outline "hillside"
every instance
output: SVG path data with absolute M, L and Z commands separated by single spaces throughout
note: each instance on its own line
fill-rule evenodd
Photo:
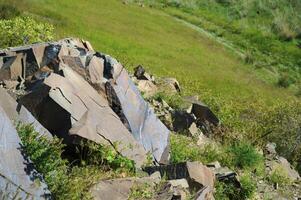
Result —
M 240 142 L 254 148 L 261 149 L 269 142 L 275 142 L 277 146 L 277 152 L 288 159 L 301 172 L 301 148 L 300 143 L 301 103 L 299 98 L 295 95 L 298 87 L 299 75 L 297 71 L 288 69 L 279 70 L 278 64 L 286 64 L 287 59 L 294 66 L 298 60 L 289 58 L 280 59 L 279 63 L 271 68 L 259 67 L 254 67 L 254 62 L 266 57 L 256 42 L 245 40 L 247 44 L 254 44 L 258 49 L 251 53 L 255 61 L 247 62 L 226 46 L 216 41 L 216 37 L 208 37 L 207 33 L 215 32 L 206 29 L 207 22 L 216 28 L 216 32 L 222 30 L 224 38 L 233 45 L 235 49 L 242 50 L 245 56 L 249 51 L 230 40 L 232 35 L 227 33 L 232 27 L 223 26 L 227 21 L 215 22 L 212 18 L 224 18 L 223 13 L 216 10 L 209 15 L 212 10 L 192 9 L 179 5 L 170 4 L 165 7 L 155 1 L 138 1 L 144 2 L 143 6 L 132 1 L 106 0 L 91 0 L 87 1 L 75 0 L 22 0 L 0 1 L 2 5 L 11 4 L 24 16 L 29 16 L 36 20 L 53 24 L 55 28 L 55 38 L 78 37 L 90 41 L 95 49 L 115 57 L 131 72 L 139 65 L 143 65 L 148 72 L 158 77 L 175 77 L 179 82 L 182 88 L 181 94 L 174 96 L 162 95 L 169 105 L 177 107 L 179 98 L 196 95 L 211 108 L 221 121 L 223 130 L 211 137 L 219 143 L 222 149 L 231 148 Z M 280 41 L 278 37 L 270 43 L 279 42 L 279 48 L 285 47 L 296 53 L 294 58 L 300 55 L 295 43 L 299 41 L 298 34 L 294 34 L 294 40 L 286 41 Z M 288 75 L 294 78 L 294 83 L 289 88 L 279 87 L 278 83 L 282 76 Z M 190 138 L 180 135 L 173 140 L 175 146 L 181 146 L 181 142 L 188 146 L 193 142 Z M 204 26 L 199 26 L 198 21 L 206 16 Z M 190 26 L 191 24 L 202 28 L 203 32 Z M 196 157 L 184 155 L 185 161 Z M 240 169 L 237 165 L 228 165 L 234 169 Z M 242 169 L 243 173 L 248 173 L 251 169 Z M 240 41 L 244 41 L 244 37 L 237 36 Z M 282 53 L 276 49 L 276 56 Z M 196 160 L 203 160 L 197 156 Z M 176 19 L 182 19 L 185 23 Z M 187 152 L 188 155 L 195 152 Z

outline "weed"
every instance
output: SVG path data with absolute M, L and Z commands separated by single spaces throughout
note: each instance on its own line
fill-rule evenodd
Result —
M 253 168 L 263 161 L 263 156 L 258 153 L 254 146 L 244 142 L 239 142 L 239 143 L 231 145 L 228 149 L 228 151 L 231 156 L 233 165 L 240 168 Z
M 160 92 L 159 92 L 155 94 L 152 98 L 158 101 L 162 101 L 162 100 L 166 101 L 166 103 L 170 106 L 175 109 L 181 109 L 183 105 L 183 101 L 182 97 L 178 94 L 168 94 L 168 92 L 162 92 L 164 91 Z
M 129 195 L 129 200 L 137 200 L 152 199 L 154 194 L 154 192 L 152 186 L 146 183 L 142 184 L 133 184 L 135 185 L 131 188 L 130 197 Z
M 216 188 L 214 195 L 215 199 L 220 200 L 233 200 L 231 199 L 239 200 L 243 200 L 251 198 L 254 194 L 256 190 L 256 184 L 251 178 L 249 175 L 245 175 L 240 178 L 241 187 L 237 187 L 234 182 L 230 182 L 232 181 L 226 183 L 217 181 L 215 185 L 215 190 Z
M 287 185 L 291 183 L 291 181 L 288 176 L 288 175 L 284 169 L 280 166 L 277 166 L 271 173 L 269 177 L 268 178 L 269 181 L 273 184 L 278 184 L 282 186 L 283 186 Z
M 292 78 L 287 74 L 282 74 L 279 79 L 277 85 L 278 83 L 278 86 L 285 88 L 287 88 L 292 84 L 294 83 L 294 79 L 293 81 Z

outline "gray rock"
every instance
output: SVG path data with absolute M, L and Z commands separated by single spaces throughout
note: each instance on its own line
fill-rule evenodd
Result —
M 194 102 L 192 106 L 191 113 L 192 113 L 196 116 L 197 120 L 197 122 L 202 123 L 204 123 L 203 124 L 207 122 L 216 126 L 219 125 L 219 120 L 216 116 L 210 109 L 210 108 L 201 102 Z
M 179 82 L 174 78 L 162 78 L 160 81 L 160 88 L 164 89 L 165 90 L 170 93 L 177 93 L 181 92 L 181 90 Z
M 177 111 L 177 110 L 172 113 L 173 129 L 173 131 L 177 132 L 181 132 L 189 129 L 192 124 L 195 120 L 193 116 L 185 111 Z
M 145 94 L 144 95 L 145 97 L 149 97 L 154 95 L 156 94 L 158 89 L 157 90 L 157 86 L 151 81 L 147 80 L 138 80 L 137 82 L 137 86 L 139 90 L 140 91 Z
M 179 179 L 169 180 L 168 182 L 174 187 L 190 188 L 189 187 L 187 180 L 183 178 L 184 179 Z
M 274 143 L 268 143 L 265 148 L 266 153 L 272 155 L 276 155 L 277 154 L 276 149 L 276 144 Z
M 205 186 L 211 187 L 212 188 L 214 187 L 215 177 L 213 171 L 208 168 L 200 163 L 198 162 L 184 162 L 186 163 L 182 163 L 171 165 L 159 166 L 145 167 L 144 170 L 149 174 L 151 174 L 157 171 L 161 172 L 161 176 L 166 176 L 167 180 L 183 179 L 183 178 L 187 180 L 190 187 L 199 189 L 204 187 Z
M 16 131 L 6 113 L 4 109 L 0 106 L 0 159 L 0 199 L 51 199 L 51 195 L 42 177 L 33 167 L 33 165 L 28 157 L 24 153 L 21 146 L 21 141 Z
M 101 181 L 93 186 L 90 190 L 94 199 L 97 200 L 127 200 L 130 194 L 132 186 L 138 185 L 142 186 L 146 184 L 151 187 L 153 187 L 160 182 L 157 180 L 150 177 L 145 177 L 143 178 L 122 178 L 118 179 L 106 180 Z
M 0 88 L 0 105 L 4 110 L 9 118 L 12 122 L 20 122 L 24 124 L 31 124 L 35 130 L 36 131 L 41 135 L 42 135 L 48 138 L 52 138 L 52 137 L 51 133 L 40 124 L 24 106 L 20 105 L 2 88 Z

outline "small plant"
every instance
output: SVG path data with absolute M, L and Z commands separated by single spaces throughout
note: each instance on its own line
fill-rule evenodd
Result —
M 82 140 L 79 146 L 79 148 L 77 148 L 77 152 L 80 156 L 80 162 L 83 166 L 88 165 L 106 165 L 113 169 L 118 171 L 119 172 L 128 172 L 130 173 L 135 171 L 135 162 L 121 155 L 115 150 L 117 148 L 112 148 L 111 146 L 101 145 L 91 141 L 83 140 Z
M 272 172 L 268 178 L 269 181 L 273 184 L 278 184 L 282 186 L 283 186 L 287 185 L 291 183 L 291 181 L 288 176 L 288 175 L 285 171 L 281 166 L 277 166 Z
M 294 82 L 291 77 L 287 74 L 282 74 L 279 79 L 277 84 L 278 84 L 279 87 L 288 88 L 291 84 L 295 83 Z
M 172 134 L 171 137 L 170 141 L 171 149 L 171 161 L 172 163 L 176 163 L 188 161 L 193 161 L 198 160 L 198 159 L 200 155 L 200 148 L 195 144 L 194 143 L 193 139 L 182 135 L 177 134 Z
M 233 165 L 240 168 L 244 169 L 245 168 L 253 168 L 257 166 L 263 161 L 263 157 L 257 151 L 254 146 L 244 142 L 240 142 L 236 144 L 230 146 L 228 150 L 229 154 L 233 160 L 232 161 Z
M 256 190 L 256 182 L 253 181 L 251 176 L 249 174 L 245 174 L 247 175 L 244 175 L 240 177 L 240 181 L 242 189 L 241 192 L 243 197 L 245 197 L 245 199 L 251 198 L 254 194 Z
M 158 101 L 162 101 L 162 100 L 166 101 L 166 103 L 170 106 L 175 109 L 181 109 L 181 106 L 182 108 L 184 102 L 183 101 L 182 97 L 178 94 L 168 94 L 164 92 L 159 92 L 152 97 L 154 99 Z
M 198 146 L 192 138 L 182 135 L 177 134 L 173 134 L 172 133 L 170 142 L 171 146 L 171 162 L 174 163 L 178 163 L 188 161 L 199 161 L 203 163 L 208 163 L 212 162 L 217 161 L 221 162 L 221 164 L 227 164 L 229 159 L 227 154 L 222 145 L 218 148 L 217 145 L 212 144 L 210 143 L 206 144 L 203 146 Z
M 249 175 L 245 175 L 240 178 L 241 187 L 238 187 L 235 183 L 230 181 L 225 183 L 226 182 L 221 182 L 217 181 L 215 187 L 215 191 L 214 195 L 215 199 L 220 200 L 243 200 L 251 198 L 254 194 L 256 190 L 256 184 L 251 178 Z
M 153 199 L 154 194 L 154 190 L 150 184 L 145 183 L 141 185 L 135 184 L 134 185 L 131 189 L 130 196 L 129 195 L 129 200 L 140 200 L 149 199 Z

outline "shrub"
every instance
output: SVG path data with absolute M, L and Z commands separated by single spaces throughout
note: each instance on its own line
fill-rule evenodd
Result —
M 178 163 L 188 161 L 199 161 L 206 164 L 211 162 L 218 161 L 222 164 L 228 165 L 228 161 L 229 159 L 227 154 L 222 145 L 218 148 L 217 145 L 209 143 L 201 147 L 197 145 L 193 139 L 189 137 L 182 135 L 177 134 L 173 134 L 172 133 L 170 142 L 171 150 L 171 162 L 174 163 Z
M 288 74 L 284 73 L 283 75 L 282 73 L 278 81 L 278 86 L 285 88 L 288 88 L 292 83 L 293 85 L 294 81 Z
M 256 184 L 251 178 L 249 175 L 243 175 L 240 179 L 241 187 L 236 187 L 234 183 L 230 181 L 231 182 L 221 182 L 217 181 L 215 187 L 215 191 L 214 195 L 215 199 L 220 200 L 243 200 L 251 198 L 254 194 L 256 190 Z
M 39 23 L 37 22 L 33 19 L 29 17 L 17 17 L 13 19 L 4 20 L 0 20 L 0 35 L 1 39 L 0 43 L 0 47 L 3 48 L 14 46 L 24 45 L 33 43 L 38 42 L 49 41 L 53 39 L 53 29 L 54 29 L 52 25 L 45 23 Z
M 241 193 L 245 200 L 246 199 L 251 198 L 254 194 L 256 190 L 257 186 L 256 188 L 256 182 L 254 182 L 249 174 L 245 175 L 244 175 L 240 177 L 240 181 L 242 189 Z
M 230 146 L 228 150 L 230 155 L 233 160 L 232 161 L 234 166 L 241 168 L 253 168 L 259 165 L 263 160 L 263 156 L 258 153 L 254 146 L 244 142 L 240 142 L 236 144 Z
M 172 163 L 176 163 L 188 161 L 195 161 L 199 159 L 200 154 L 200 150 L 199 148 L 194 142 L 191 138 L 181 135 L 172 134 L 170 139 L 171 153 L 171 161 Z

